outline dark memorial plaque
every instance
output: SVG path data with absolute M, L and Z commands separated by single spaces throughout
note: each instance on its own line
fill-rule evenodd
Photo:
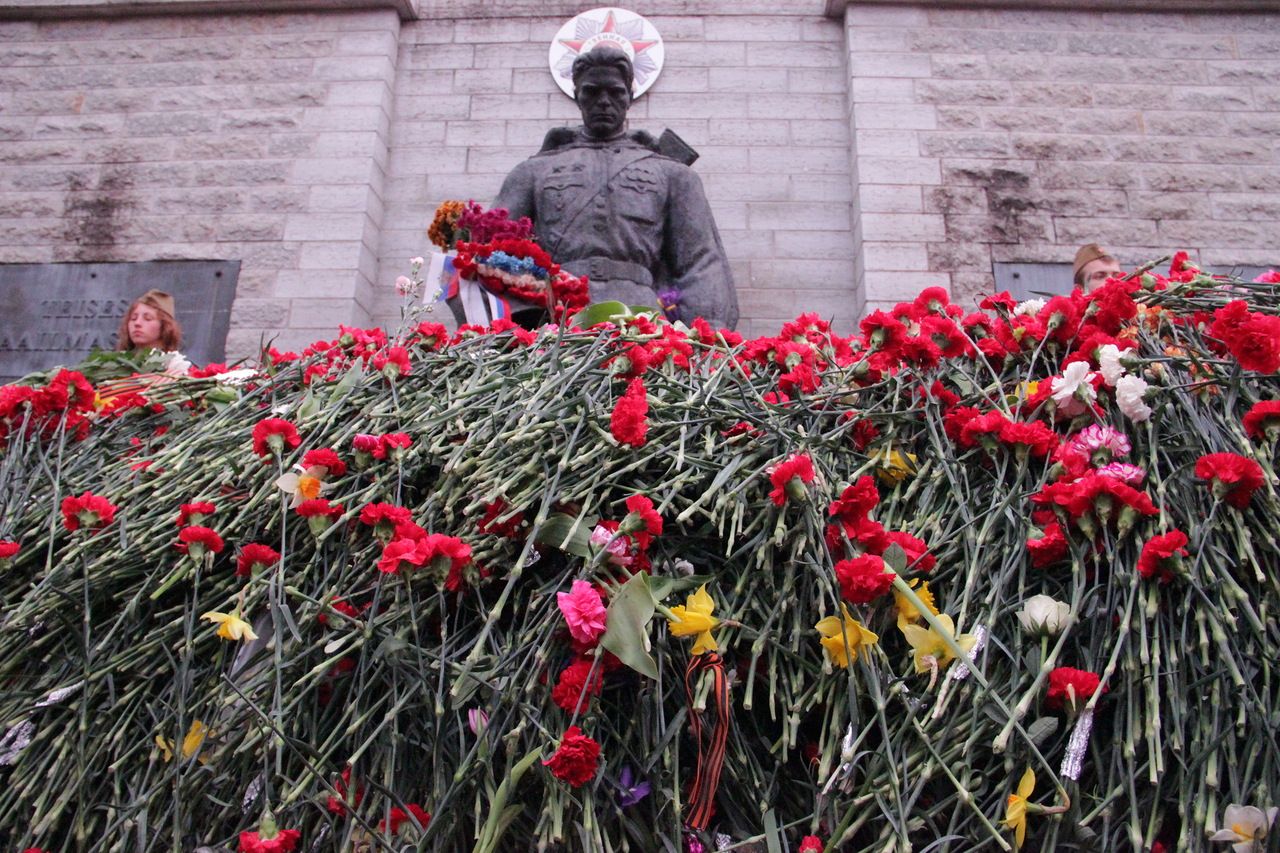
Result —
M 173 294 L 183 335 L 182 351 L 194 365 L 223 361 L 240 261 L 152 261 L 132 263 L 0 264 L 0 378 L 7 381 L 60 364 L 71 365 L 83 360 L 94 348 L 115 349 L 118 327 L 131 303 L 149 289 L 157 289 Z

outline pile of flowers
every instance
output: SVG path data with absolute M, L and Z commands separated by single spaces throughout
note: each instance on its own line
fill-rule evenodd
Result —
M 417 317 L 395 333 L 347 328 L 297 354 L 273 352 L 239 385 L 183 379 L 184 397 L 107 411 L 77 370 L 0 391 L 0 671 L 0 764 L 12 769 L 0 796 L 0 833 L 12 849 L 238 847 L 242 850 L 351 850 L 359 845 L 482 850 L 570 849 L 997 850 L 1265 850 L 1280 793 L 1276 612 L 1280 605 L 1276 446 L 1280 431 L 1280 286 L 1209 277 L 1179 255 L 1168 270 L 1114 279 L 1096 291 L 1019 304 L 1002 293 L 967 312 L 934 287 L 842 335 L 811 314 L 753 341 L 698 321 L 687 327 L 654 315 L 583 313 L 533 331 L 504 322 L 452 331 Z

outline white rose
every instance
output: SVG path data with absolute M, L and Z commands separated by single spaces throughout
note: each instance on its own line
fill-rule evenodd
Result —
M 1024 608 L 1015 614 L 1026 631 L 1049 636 L 1057 636 L 1072 620 L 1071 607 L 1067 604 L 1056 600 L 1047 595 L 1039 594 L 1024 601 Z

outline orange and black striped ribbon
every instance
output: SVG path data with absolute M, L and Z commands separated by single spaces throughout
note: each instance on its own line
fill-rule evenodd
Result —
M 686 825 L 698 830 L 706 830 L 714 809 L 714 802 L 723 766 L 730 724 L 728 686 L 722 659 L 715 651 L 693 657 L 687 668 L 685 682 L 690 711 L 690 724 L 698 750 L 696 770 L 687 798 Z M 703 712 L 696 709 L 694 705 L 698 676 L 704 671 L 710 674 L 713 680 L 708 711 L 713 715 L 708 731 L 704 733 Z

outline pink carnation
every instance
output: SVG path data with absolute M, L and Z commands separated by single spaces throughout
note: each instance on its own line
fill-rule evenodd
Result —
M 606 628 L 606 611 L 599 592 L 592 584 L 581 580 L 575 580 L 569 593 L 557 593 L 558 605 L 568 624 L 570 633 L 574 639 L 586 644 L 594 644 Z

